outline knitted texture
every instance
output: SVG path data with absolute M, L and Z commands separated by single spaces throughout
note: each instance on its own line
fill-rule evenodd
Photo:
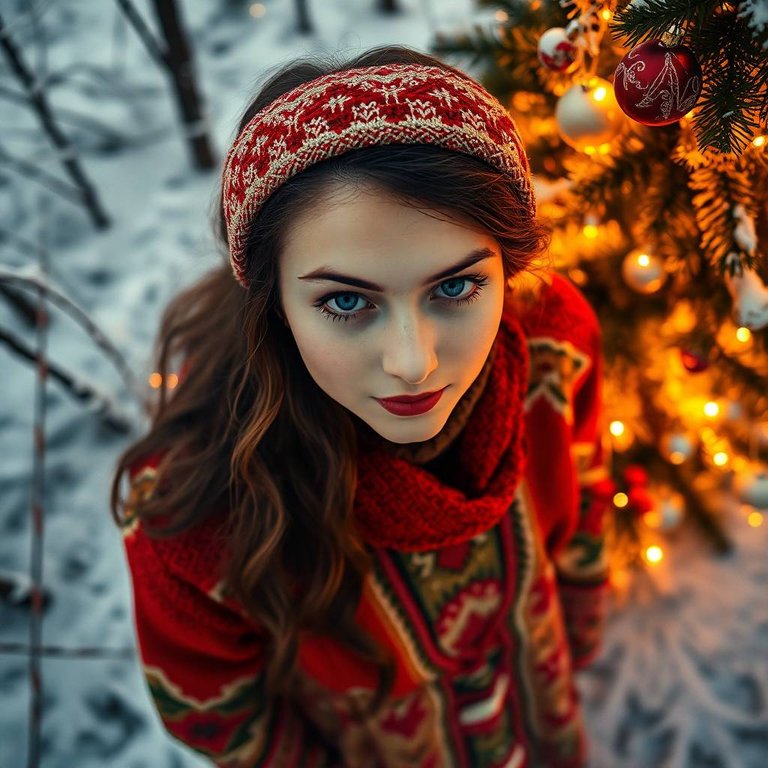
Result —
M 149 537 L 147 524 L 134 513 L 140 500 L 151 495 L 162 480 L 157 457 L 134 468 L 123 533 L 133 584 L 136 629 L 147 683 L 161 719 L 172 735 L 222 768 L 371 768 L 478 768 L 485 765 L 524 768 L 584 768 L 588 761 L 573 668 L 585 664 L 598 648 L 605 587 L 601 519 L 611 500 L 598 491 L 605 474 L 600 423 L 600 333 L 595 315 L 575 287 L 557 275 L 531 307 L 514 319 L 505 309 L 483 392 L 443 456 L 457 461 L 428 479 L 425 465 L 408 467 L 398 457 L 369 454 L 366 474 L 357 479 L 355 515 L 370 540 L 388 541 L 384 513 L 389 511 L 400 541 L 414 549 L 367 545 L 373 563 L 354 609 L 354 621 L 395 659 L 394 685 L 380 712 L 368 723 L 358 718 L 379 682 L 376 670 L 331 634 L 302 631 L 288 698 L 272 698 L 265 693 L 265 671 L 270 662 L 268 636 L 229 594 L 220 580 L 221 566 L 227 560 L 225 509 L 169 540 Z M 497 504 L 514 489 L 504 513 L 497 518 Z M 383 472 L 393 489 L 381 487 L 373 472 Z M 474 505 L 490 494 L 487 508 Z M 516 445 L 525 447 L 518 463 Z M 304 553 L 312 557 L 311 539 Z
M 493 526 L 509 509 L 524 467 L 523 442 L 523 406 L 528 378 L 528 357 L 525 338 L 516 317 L 505 311 L 494 347 L 494 354 L 490 373 L 491 385 L 485 387 L 461 434 L 458 448 L 459 462 L 453 480 L 454 487 L 448 487 L 426 469 L 379 449 L 361 452 L 358 463 L 358 488 L 355 499 L 356 520 L 363 539 L 370 545 L 408 551 L 423 550 L 465 541 Z M 420 510 L 417 518 L 411 513 L 414 509 Z
M 229 151 L 223 170 L 222 199 L 227 228 L 230 259 L 235 277 L 244 287 L 248 287 L 246 251 L 249 226 L 267 199 L 283 182 L 314 164 L 361 147 L 391 144 L 432 144 L 480 158 L 508 176 L 532 218 L 537 210 L 527 160 L 515 123 L 500 102 L 471 77 L 457 71 L 416 64 L 391 64 L 357 68 L 325 75 L 290 90 L 259 111 L 242 130 Z

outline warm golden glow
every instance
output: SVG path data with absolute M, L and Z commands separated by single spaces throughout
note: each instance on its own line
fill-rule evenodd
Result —
M 153 372 L 149 377 L 148 381 L 150 386 L 154 389 L 156 389 L 160 387 L 162 383 L 162 376 L 157 372 Z
M 166 384 L 167 388 L 171 389 L 175 388 L 178 384 L 178 375 L 172 373 L 167 376 Z
M 607 95 L 607 89 L 603 86 L 598 86 L 592 93 L 592 97 L 594 101 L 599 102 L 604 101 Z
M 252 3 L 249 8 L 249 14 L 254 18 L 259 18 L 263 16 L 266 12 L 266 6 L 262 3 Z
M 597 225 L 592 224 L 588 224 L 583 227 L 582 234 L 588 239 L 596 239 L 599 233 L 599 229 Z
M 621 492 L 614 495 L 613 500 L 615 506 L 619 508 L 623 508 L 627 506 L 629 500 L 627 494 Z
M 760 512 L 756 511 L 751 511 L 747 517 L 747 521 L 750 526 L 755 528 L 760 527 L 763 523 L 763 516 Z
M 746 343 L 750 341 L 752 335 L 750 329 L 745 327 L 739 327 L 736 331 L 736 337 L 739 342 Z
M 686 457 L 684 453 L 677 451 L 675 451 L 670 454 L 669 459 L 672 464 L 678 465 L 684 463 L 686 459 Z
M 723 466 L 727 464 L 729 460 L 729 457 L 727 453 L 723 451 L 719 451 L 713 455 L 713 463 L 717 466 Z
M 587 282 L 587 273 L 582 270 L 578 268 L 573 268 L 568 270 L 568 274 L 572 281 L 578 285 L 585 285 Z
M 759 148 L 765 146 L 766 142 L 768 141 L 768 137 L 764 136 L 765 135 L 760 135 L 755 138 L 752 142 L 754 147 Z
M 664 555 L 662 548 L 657 545 L 652 545 L 647 547 L 644 554 L 646 559 L 649 563 L 654 564 L 659 563 L 663 559 Z
M 642 253 L 637 256 L 637 264 L 642 267 L 647 267 L 650 263 L 650 259 L 649 255 Z
M 625 432 L 625 427 L 624 423 L 618 420 L 610 422 L 609 429 L 612 435 L 617 436 L 622 436 Z
M 717 417 L 720 412 L 720 407 L 718 403 L 714 401 L 708 401 L 704 406 L 704 411 L 705 415 L 711 418 Z
M 613 15 L 611 10 L 609 8 L 605 8 L 600 11 L 600 15 L 602 19 L 609 22 Z
M 657 510 L 651 510 L 643 514 L 643 520 L 646 525 L 652 528 L 660 528 L 663 521 L 662 516 Z

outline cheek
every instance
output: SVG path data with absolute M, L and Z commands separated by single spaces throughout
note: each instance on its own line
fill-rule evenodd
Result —
M 294 338 L 303 361 L 316 383 L 323 389 L 335 388 L 342 384 L 348 385 L 356 380 L 362 367 L 361 352 L 356 344 L 342 338 L 343 332 L 338 329 L 323 329 L 322 324 L 331 325 L 333 321 L 321 319 L 319 323 L 315 321 L 306 324 L 298 323 L 293 328 Z M 345 321 L 335 321 L 339 324 Z

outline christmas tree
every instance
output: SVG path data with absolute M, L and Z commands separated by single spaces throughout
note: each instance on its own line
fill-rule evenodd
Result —
M 614 501 L 609 523 L 614 564 L 651 565 L 664 557 L 664 538 L 686 518 L 720 552 L 729 550 L 729 533 L 711 493 L 715 488 L 734 492 L 750 525 L 761 526 L 768 506 L 768 180 L 768 1 L 658 0 L 592 3 L 585 0 L 478 1 L 478 7 L 493 14 L 493 23 L 437 36 L 432 52 L 474 70 L 478 78 L 509 109 L 523 136 L 535 175 L 540 214 L 552 223 L 552 264 L 579 286 L 597 312 L 604 332 L 606 425 L 611 445 L 611 480 L 605 489 Z

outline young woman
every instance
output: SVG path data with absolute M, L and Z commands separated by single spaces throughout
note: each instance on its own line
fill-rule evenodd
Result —
M 548 245 L 548 231 L 537 219 L 528 163 L 513 121 L 497 100 L 467 74 L 417 50 L 393 46 L 372 49 L 343 64 L 297 60 L 273 76 L 245 112 L 223 170 L 219 227 L 230 261 L 181 294 L 166 311 L 159 337 L 158 370 L 181 372 L 179 386 L 160 397 L 150 432 L 121 457 L 113 486 L 113 513 L 122 527 L 133 588 L 137 635 L 149 687 L 168 731 L 221 766 L 343 766 L 350 768 L 581 766 L 586 758 L 583 731 L 572 674 L 597 648 L 605 574 L 601 553 L 602 500 L 594 491 L 603 471 L 599 426 L 600 330 L 582 295 L 562 277 L 546 273 L 537 292 L 520 290 Z M 131 480 L 127 501 L 120 500 L 121 479 Z

